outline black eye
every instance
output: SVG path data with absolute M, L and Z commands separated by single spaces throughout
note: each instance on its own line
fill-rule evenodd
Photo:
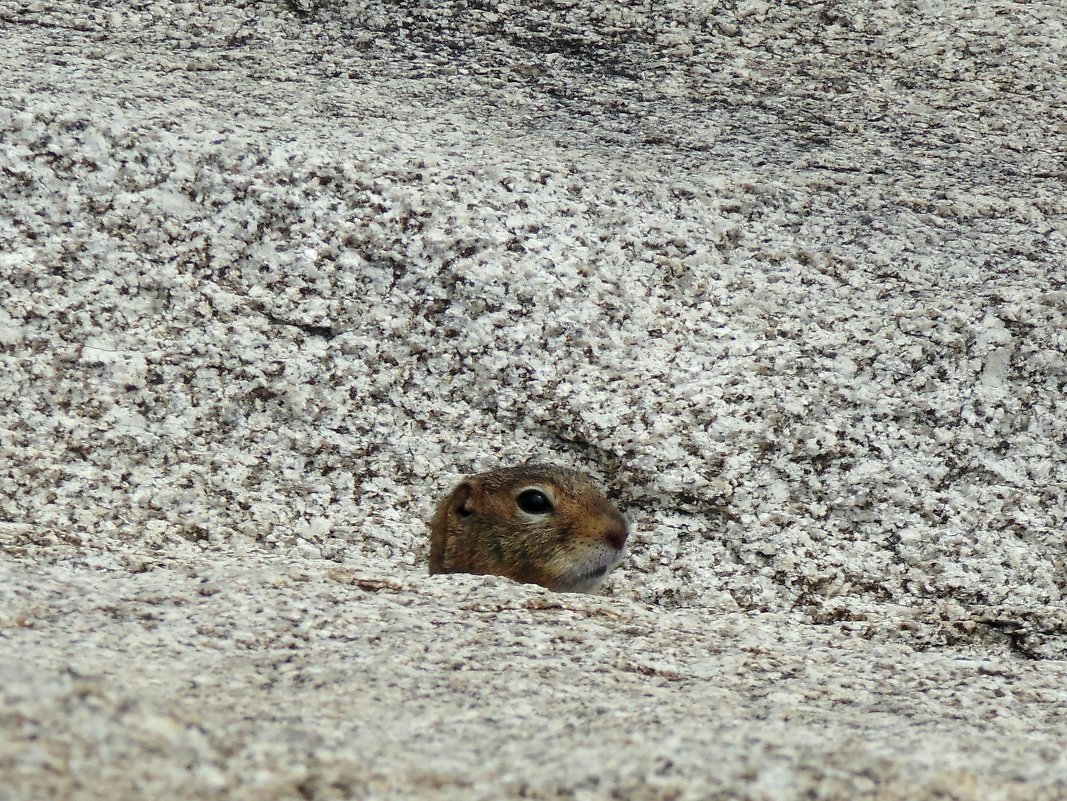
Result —
M 553 507 L 548 497 L 542 491 L 531 489 L 521 492 L 517 498 L 518 506 L 522 511 L 533 514 L 544 514 L 552 511 Z

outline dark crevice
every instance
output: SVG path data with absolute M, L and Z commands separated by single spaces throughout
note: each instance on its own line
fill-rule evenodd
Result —
M 273 324 L 294 327 L 304 332 L 310 336 L 316 336 L 329 340 L 335 337 L 342 332 L 334 327 L 319 325 L 284 319 L 267 311 L 258 303 L 254 309 Z

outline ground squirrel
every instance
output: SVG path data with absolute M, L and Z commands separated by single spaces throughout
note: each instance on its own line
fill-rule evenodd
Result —
M 555 466 L 532 464 L 494 470 L 465 478 L 438 505 L 431 524 L 430 573 L 453 573 L 494 574 L 564 592 L 590 592 L 598 586 L 606 574 L 622 560 L 629 531 L 626 520 L 585 474 Z

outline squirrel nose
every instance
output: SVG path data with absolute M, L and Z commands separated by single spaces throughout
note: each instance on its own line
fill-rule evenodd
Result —
M 617 550 L 621 550 L 624 546 L 628 537 L 628 529 L 624 526 L 620 526 L 609 529 L 604 536 L 605 541 Z

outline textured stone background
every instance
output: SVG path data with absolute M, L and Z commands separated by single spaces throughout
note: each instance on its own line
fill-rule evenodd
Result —
M 776 799 L 1067 799 L 1067 13 L 1059 3 L 470 2 L 0 3 L 0 727 L 0 798 L 137 798 Z M 435 500 L 461 473 L 532 458 L 561 462 L 593 473 L 635 524 L 632 556 L 599 597 L 562 596 L 492 578 L 424 577 L 425 521 Z

